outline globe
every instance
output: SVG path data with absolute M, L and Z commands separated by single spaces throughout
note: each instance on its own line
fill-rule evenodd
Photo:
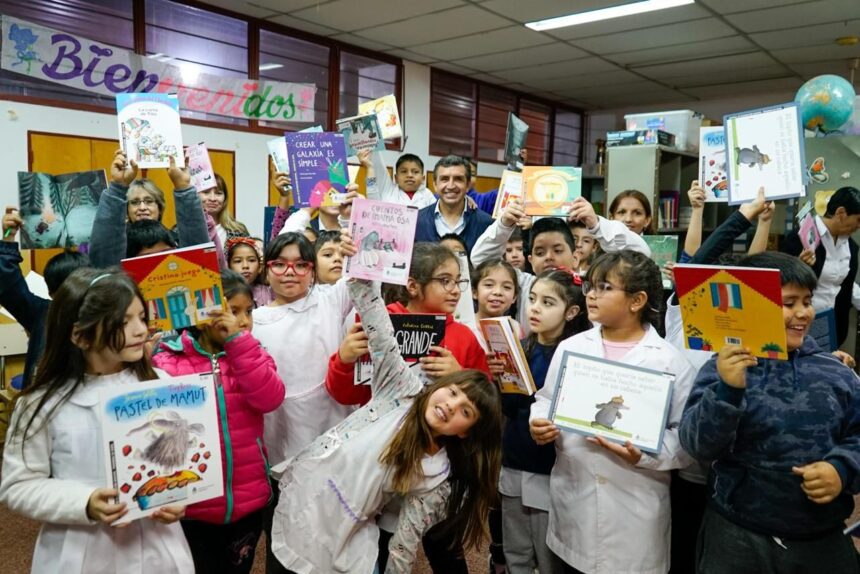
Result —
M 800 104 L 803 125 L 807 130 L 830 132 L 838 129 L 851 117 L 854 108 L 855 92 L 851 84 L 842 77 L 835 75 L 822 75 L 811 79 L 801 86 L 795 97 L 795 101 Z

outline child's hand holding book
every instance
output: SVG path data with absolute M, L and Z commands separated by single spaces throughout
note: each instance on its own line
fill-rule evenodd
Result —
M 548 419 L 542 418 L 536 418 L 530 422 L 529 429 L 532 437 L 538 445 L 542 445 L 550 443 L 556 440 L 560 436 L 560 431 L 557 426 Z
M 734 388 L 743 389 L 746 387 L 746 368 L 757 365 L 757 358 L 751 354 L 750 349 L 736 345 L 726 345 L 720 350 L 717 360 L 717 367 L 718 373 L 723 382 Z
M 92 492 L 88 501 L 86 509 L 87 516 L 92 520 L 109 525 L 121 518 L 127 513 L 126 503 L 117 504 L 113 502 L 119 494 L 117 490 L 108 488 L 98 488 Z

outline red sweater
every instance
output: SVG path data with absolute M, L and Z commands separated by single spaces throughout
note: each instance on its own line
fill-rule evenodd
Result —
M 454 321 L 453 316 L 448 314 L 446 318 L 445 336 L 439 345 L 451 351 L 457 361 L 463 369 L 476 369 L 484 372 L 491 377 L 486 358 L 486 354 L 470 328 L 464 324 Z M 354 363 L 345 363 L 339 358 L 339 353 L 335 351 L 330 358 L 328 371 L 325 382 L 327 391 L 339 403 L 345 405 L 363 405 L 371 399 L 371 390 L 370 385 L 354 385 Z M 396 302 L 386 306 L 390 314 L 406 314 L 411 312 L 400 303 Z

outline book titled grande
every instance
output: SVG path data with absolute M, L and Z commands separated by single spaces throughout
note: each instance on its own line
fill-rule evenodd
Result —
M 320 207 L 337 205 L 343 202 L 349 180 L 345 142 L 342 133 L 324 132 L 297 132 L 285 134 L 293 195 L 294 205 L 298 207 Z
M 391 314 L 390 318 L 394 329 L 394 335 L 400 348 L 401 356 L 408 362 L 414 362 L 423 357 L 430 355 L 432 346 L 438 346 L 445 337 L 446 316 L 434 314 Z M 372 378 L 373 369 L 371 360 L 369 355 L 365 355 L 357 361 L 354 373 L 354 384 L 369 384 Z
M 347 277 L 405 285 L 408 279 L 418 213 L 416 207 L 365 199 L 359 196 L 353 201 L 349 225 L 358 252 L 355 256 L 346 258 L 344 269 Z
M 209 322 L 209 311 L 223 308 L 222 286 L 215 245 L 211 243 L 168 251 L 122 260 L 121 266 L 138 285 L 145 299 L 148 311 L 150 328 L 163 331 L 180 329 Z

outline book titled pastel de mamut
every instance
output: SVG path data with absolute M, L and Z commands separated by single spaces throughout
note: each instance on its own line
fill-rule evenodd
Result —
M 138 285 L 144 297 L 148 311 L 150 328 L 163 331 L 173 330 L 203 324 L 210 320 L 209 313 L 215 309 L 223 309 L 224 300 L 216 249 L 211 243 L 121 260 L 121 266 Z
M 347 277 L 405 285 L 408 279 L 418 213 L 417 208 L 393 203 L 369 200 L 359 196 L 353 201 L 349 227 L 358 252 L 355 256 L 346 258 L 344 270 Z
M 689 349 L 718 352 L 726 345 L 738 345 L 749 348 L 750 352 L 757 357 L 776 359 L 788 359 L 785 327 L 782 311 L 782 297 L 780 271 L 772 269 L 678 264 L 674 268 L 674 277 L 682 318 L 685 346 Z
M 524 207 L 526 215 L 537 216 L 566 216 L 574 200 L 580 196 L 582 180 L 581 168 L 565 166 L 525 166 L 522 172 L 524 188 Z
M 346 187 L 349 183 L 346 148 L 343 134 L 331 132 L 298 132 L 285 134 L 290 168 L 294 205 L 301 207 L 325 207 L 342 203 L 346 194 Z
M 127 514 L 113 525 L 120 524 L 148 516 L 165 505 L 186 505 L 219 497 L 224 490 L 216 392 L 212 373 L 206 373 L 109 386 L 100 391 L 99 416 L 102 437 L 101 450 L 108 484 L 118 492 L 114 502 L 126 504 Z
M 128 159 L 135 161 L 140 168 L 154 168 L 169 167 L 169 158 L 173 157 L 178 167 L 184 167 L 184 160 L 178 98 L 175 94 L 149 93 L 120 93 L 116 95 L 117 115 L 121 146 Z

